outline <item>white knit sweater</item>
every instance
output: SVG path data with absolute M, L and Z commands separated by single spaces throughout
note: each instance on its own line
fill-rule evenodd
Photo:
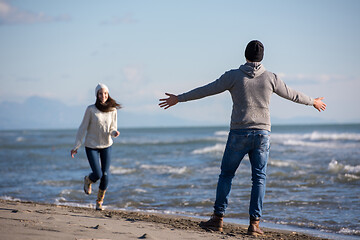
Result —
M 113 136 L 117 130 L 117 112 L 115 107 L 113 111 L 107 112 L 102 112 L 96 108 L 94 104 L 87 107 L 84 117 L 80 126 L 77 132 L 74 150 L 76 150 L 82 145 L 82 140 L 86 133 L 85 142 L 85 146 L 90 148 L 97 149 L 101 149 L 106 148 L 112 145 L 113 143 L 111 136 Z

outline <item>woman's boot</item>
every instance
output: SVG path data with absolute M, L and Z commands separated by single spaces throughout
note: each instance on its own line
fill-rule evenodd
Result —
M 85 176 L 84 179 L 84 192 L 89 195 L 90 195 L 92 191 L 91 186 L 92 182 L 93 183 L 89 178 L 89 176 Z
M 102 206 L 105 195 L 106 190 L 102 190 L 99 188 L 98 194 L 96 202 L 96 210 L 101 210 L 99 211 L 103 210 L 103 207 Z
M 250 217 L 250 224 L 248 228 L 248 232 L 246 232 L 250 235 L 256 236 L 258 235 L 262 235 L 265 233 L 260 229 L 259 225 L 260 221 L 260 218 Z

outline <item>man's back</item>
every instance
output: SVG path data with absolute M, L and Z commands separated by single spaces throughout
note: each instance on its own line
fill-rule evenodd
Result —
M 271 128 L 269 106 L 271 96 L 274 92 L 280 96 L 295 102 L 307 105 L 312 105 L 314 100 L 307 96 L 290 88 L 274 74 L 265 70 L 265 67 L 260 63 L 252 63 L 248 62 L 237 69 L 231 70 L 225 73 L 217 80 L 207 85 L 198 88 L 178 96 L 179 102 L 183 102 L 193 100 L 220 93 L 227 90 L 232 94 L 233 106 L 231 120 L 231 129 L 261 129 L 270 131 Z

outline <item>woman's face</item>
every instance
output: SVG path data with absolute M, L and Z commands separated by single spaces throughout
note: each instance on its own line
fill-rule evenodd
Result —
M 99 99 L 101 103 L 105 103 L 108 99 L 108 92 L 103 88 L 101 88 L 98 92 L 98 99 Z

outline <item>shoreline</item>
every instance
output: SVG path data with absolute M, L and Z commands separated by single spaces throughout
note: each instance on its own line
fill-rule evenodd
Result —
M 111 210 L 97 211 L 90 208 L 20 201 L 12 201 L 0 199 L 0 239 L 13 239 L 11 240 L 24 239 L 32 240 L 69 239 L 75 240 L 106 239 L 118 240 L 127 239 L 147 239 L 158 240 L 169 239 L 174 240 L 179 239 L 192 239 L 196 240 L 201 239 L 207 240 L 224 239 L 279 239 L 288 240 L 292 239 L 305 240 L 320 240 L 329 238 L 318 237 L 303 233 L 285 230 L 273 229 L 262 227 L 265 234 L 264 236 L 254 237 L 246 234 L 248 225 L 244 225 L 224 222 L 224 233 L 206 231 L 198 226 L 201 219 L 190 217 L 153 213 L 124 211 L 120 210 Z

